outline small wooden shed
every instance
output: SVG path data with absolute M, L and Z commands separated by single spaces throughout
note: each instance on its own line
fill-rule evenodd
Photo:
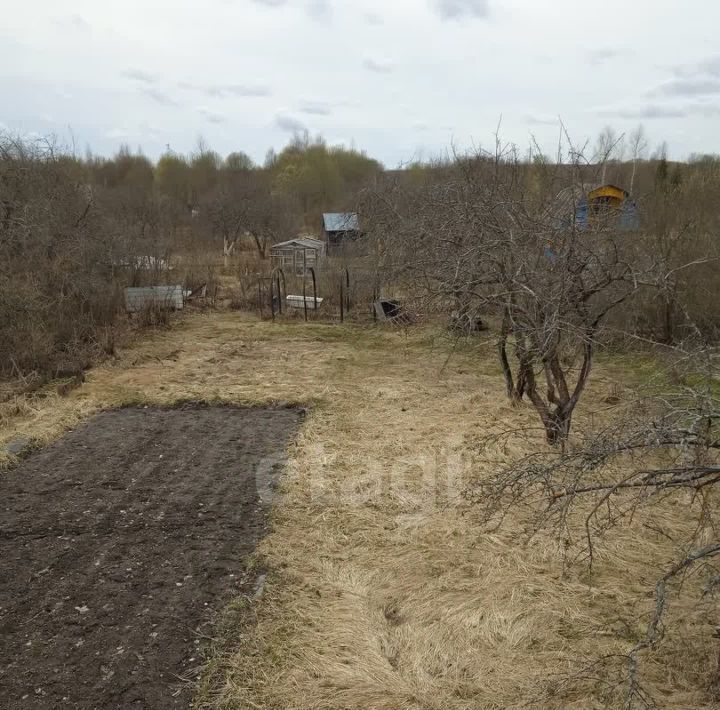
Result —
M 624 230 L 638 229 L 638 217 L 636 204 L 627 190 L 612 184 L 604 184 L 593 188 L 588 192 L 584 207 L 578 216 L 583 217 L 586 225 L 609 224 Z
M 357 213 L 323 213 L 323 232 L 328 251 L 331 254 L 343 245 L 356 241 L 361 236 L 359 220 Z
M 554 203 L 550 208 L 560 226 L 566 228 L 574 226 L 581 230 L 605 226 L 627 231 L 639 229 L 639 218 L 636 204 L 629 192 L 620 187 L 610 184 L 602 184 L 594 186 L 579 185 L 566 188 L 559 193 Z
M 306 270 L 312 267 L 317 269 L 320 261 L 325 254 L 325 242 L 311 237 L 300 237 L 271 246 L 270 254 L 273 267 L 282 269 L 286 272 L 304 276 Z

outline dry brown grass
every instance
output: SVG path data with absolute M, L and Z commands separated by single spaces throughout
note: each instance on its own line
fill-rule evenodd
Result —
M 263 601 L 252 602 L 254 625 L 235 628 L 234 653 L 211 661 L 212 681 L 220 684 L 200 697 L 202 707 L 323 710 L 368 707 L 376 710 L 622 707 L 620 697 L 592 678 L 568 686 L 560 682 L 602 654 L 628 652 L 651 610 L 653 600 L 643 595 L 677 551 L 671 541 L 649 530 L 643 517 L 606 538 L 592 579 L 583 565 L 563 564 L 563 547 L 554 535 L 542 534 L 526 545 L 520 534 L 525 519 L 516 514 L 498 533 L 486 532 L 458 493 L 481 464 L 473 452 L 483 435 L 534 422 L 532 411 L 508 407 L 491 353 L 480 345 L 459 347 L 448 361 L 451 345 L 423 328 L 404 332 L 298 324 L 272 324 L 225 313 L 191 317 L 90 373 L 87 383 L 64 399 L 54 395 L 13 402 L 13 410 L 0 413 L 0 445 L 21 435 L 42 444 L 100 409 L 127 403 L 171 403 L 183 399 L 310 404 L 312 408 L 292 451 L 270 533 L 260 549 L 270 572 Z M 661 654 L 644 659 L 643 680 L 665 708 L 712 708 L 705 690 L 714 669 L 707 628 L 684 599 L 673 599 L 672 618 L 685 620 L 683 639 L 668 639 Z M 613 368 L 599 369 L 587 398 L 588 407 L 618 390 Z M 489 453 L 506 462 L 543 444 L 540 431 Z M 687 522 L 686 510 L 680 505 L 657 511 L 670 533 L 681 533 Z

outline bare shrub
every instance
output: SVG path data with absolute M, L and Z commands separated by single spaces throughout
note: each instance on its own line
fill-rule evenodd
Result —
M 51 371 L 58 356 L 91 343 L 97 330 L 113 324 L 121 307 L 121 293 L 113 285 L 109 276 L 108 246 L 100 237 L 103 227 L 92 189 L 82 180 L 82 172 L 76 163 L 58 154 L 52 144 L 43 142 L 27 143 L 0 135 L 0 374 L 11 375 L 15 372 Z
M 702 346 L 686 350 L 675 348 L 664 373 L 628 399 L 603 426 L 588 430 L 565 451 L 545 450 L 526 456 L 478 481 L 466 493 L 467 498 L 483 511 L 485 521 L 498 526 L 510 509 L 524 509 L 529 516 L 525 532 L 529 540 L 542 529 L 556 530 L 566 554 L 587 565 L 591 573 L 603 563 L 597 550 L 617 526 L 628 526 L 637 520 L 671 539 L 678 553 L 651 582 L 637 569 L 637 585 L 647 585 L 647 595 L 653 599 L 641 634 L 631 637 L 626 653 L 602 657 L 568 682 L 581 683 L 596 677 L 607 683 L 612 701 L 628 708 L 656 706 L 643 683 L 642 660 L 648 653 L 662 653 L 666 636 L 683 636 L 686 620 L 671 612 L 674 605 L 685 609 L 685 602 L 696 599 L 694 612 L 706 629 L 706 648 L 712 648 L 717 637 L 720 541 L 717 534 L 720 473 L 718 426 L 720 415 L 717 381 L 718 350 Z M 669 528 L 662 519 L 675 503 L 685 511 L 685 526 Z M 720 667 L 706 679 L 709 689 L 716 693 L 720 682 Z
M 140 327 L 147 328 L 165 328 L 169 326 L 171 321 L 171 310 L 163 305 L 155 302 L 148 302 L 137 314 L 137 323 Z

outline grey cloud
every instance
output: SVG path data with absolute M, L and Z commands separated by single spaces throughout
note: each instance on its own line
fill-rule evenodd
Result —
M 649 104 L 638 108 L 611 110 L 602 113 L 606 115 L 614 116 L 625 119 L 640 120 L 646 119 L 650 120 L 654 119 L 673 118 L 684 118 L 687 114 L 687 110 L 681 107 L 676 107 L 653 104 Z
M 217 124 L 225 122 L 226 118 L 223 114 L 216 112 L 204 107 L 199 107 L 199 112 L 211 123 Z
M 128 130 L 124 128 L 114 128 L 107 130 L 104 134 L 105 137 L 111 139 L 117 139 L 124 140 L 135 137 L 137 134 Z
M 231 96 L 238 97 L 265 97 L 271 94 L 269 87 L 258 85 L 254 86 L 237 84 L 219 85 L 215 84 L 199 85 L 186 82 L 181 82 L 178 87 L 187 90 L 199 92 L 207 96 L 214 98 L 226 98 Z
M 652 95 L 685 96 L 699 96 L 720 93 L 720 79 L 708 78 L 677 78 L 669 81 L 649 93 Z
M 623 55 L 626 52 L 616 49 L 605 48 L 603 49 L 590 50 L 586 54 L 588 62 L 593 65 L 598 65 Z
M 306 126 L 299 120 L 289 115 L 282 113 L 278 113 L 275 118 L 275 125 L 282 130 L 291 133 L 300 133 L 307 130 Z
M 693 116 L 700 116 L 706 118 L 720 116 L 720 104 L 701 101 L 691 101 L 686 103 L 666 104 L 658 104 L 650 103 L 643 106 L 615 109 L 610 109 L 598 112 L 602 115 L 611 116 L 626 119 L 641 120 L 687 118 Z
M 393 68 L 392 64 L 389 61 L 368 57 L 363 60 L 364 69 L 377 73 L 386 74 L 391 72 Z
M 69 18 L 70 22 L 78 29 L 85 30 L 91 30 L 91 25 L 81 15 L 77 14 L 72 14 Z
M 270 87 L 258 85 L 254 86 L 242 85 L 227 85 L 223 87 L 218 87 L 222 95 L 223 90 L 225 94 L 242 97 L 266 97 L 271 94 Z
M 367 12 L 365 15 L 365 21 L 370 25 L 378 26 L 384 24 L 384 20 L 380 14 L 373 12 Z
M 142 93 L 157 103 L 162 105 L 175 107 L 180 106 L 178 102 L 164 92 L 150 87 L 143 87 L 141 90 Z
M 153 75 L 143 70 L 132 68 L 130 68 L 121 73 L 123 77 L 148 84 L 156 83 L 157 78 Z
M 115 126 L 108 129 L 102 133 L 103 137 L 112 140 L 128 141 L 138 139 L 157 139 L 161 133 L 158 128 L 146 122 L 142 122 L 133 127 L 123 126 Z
M 560 121 L 557 116 L 552 116 L 545 114 L 530 114 L 525 116 L 526 122 L 531 125 L 559 125 Z
M 92 28 L 88 21 L 84 19 L 81 15 L 74 13 L 68 15 L 57 17 L 52 20 L 54 24 L 63 29 L 71 29 L 83 32 L 89 32 Z
M 680 65 L 675 67 L 675 75 L 682 77 L 691 77 L 704 74 L 716 77 L 720 77 L 720 55 L 714 55 L 700 62 Z
M 720 55 L 716 55 L 707 59 L 699 64 L 699 69 L 704 72 L 710 74 L 714 76 L 720 76 Z
M 330 18 L 332 14 L 332 7 L 329 0 L 307 0 L 306 8 L 308 13 L 310 16 L 320 20 L 326 20 Z
M 700 115 L 704 117 L 717 117 L 720 113 L 720 105 L 704 103 L 696 103 L 688 105 L 687 109 L 689 113 Z
M 332 112 L 330 105 L 324 102 L 316 101 L 302 101 L 299 110 L 303 113 L 322 116 L 329 116 Z
M 307 13 L 312 17 L 319 20 L 329 19 L 332 14 L 332 9 L 331 0 L 303 0 L 303 6 Z M 289 5 L 289 0 L 251 0 L 257 4 L 265 6 L 269 8 L 279 8 Z
M 435 9 L 442 19 L 447 20 L 470 18 L 486 18 L 489 14 L 489 4 L 488 0 L 433 0 Z

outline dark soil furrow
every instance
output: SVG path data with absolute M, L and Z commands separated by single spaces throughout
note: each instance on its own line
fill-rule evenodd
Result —
M 300 412 L 289 409 L 260 410 L 223 407 L 175 409 L 134 408 L 103 413 L 46 449 L 35 452 L 0 480 L 0 707 L 9 709 L 188 708 L 191 698 L 200 636 L 207 635 L 214 612 L 241 590 L 244 562 L 264 533 L 268 509 L 258 495 L 255 476 L 258 465 L 284 450 L 300 422 Z

